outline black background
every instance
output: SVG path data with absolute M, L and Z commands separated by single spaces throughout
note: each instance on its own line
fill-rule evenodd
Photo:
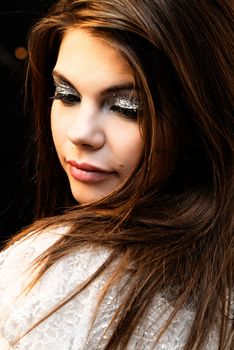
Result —
M 33 155 L 27 146 L 30 140 L 30 126 L 32 115 L 24 110 L 25 61 L 17 59 L 15 55 L 15 49 L 20 46 L 27 47 L 27 41 L 28 33 L 31 27 L 39 18 L 43 16 L 54 1 L 24 0 L 13 1 L 11 0 L 5 1 L 1 0 L 0 3 L 0 131 L 0 203 L 0 243 L 26 225 L 30 223 L 33 219 L 34 186 L 32 177 L 33 171 L 29 160 Z

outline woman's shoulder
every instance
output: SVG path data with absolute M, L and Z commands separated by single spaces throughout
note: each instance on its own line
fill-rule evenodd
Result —
M 8 246 L 8 248 L 0 252 L 0 349 L 11 349 L 8 340 L 11 340 L 11 336 L 14 325 L 17 330 L 16 325 L 10 323 L 5 316 L 7 308 L 12 315 L 14 313 L 15 301 L 23 289 L 26 279 L 26 275 L 25 273 L 33 260 L 37 257 L 59 238 L 64 230 L 65 229 L 54 229 L 47 230 L 37 233 L 31 232 L 12 244 Z M 9 334 L 5 337 L 5 333 Z
M 6 315 L 0 317 L 0 334 L 8 340 L 10 344 L 21 334 L 28 330 L 31 324 L 37 322 L 47 314 L 50 310 L 61 302 L 79 286 L 105 261 L 110 253 L 102 249 L 94 249 L 88 246 L 78 249 L 57 261 L 42 277 L 29 293 L 25 294 L 23 291 L 32 277 L 34 272 L 30 267 L 32 262 L 42 253 L 60 238 L 66 232 L 66 228 L 59 227 L 47 230 L 35 235 L 30 234 L 13 245 L 1 253 L 0 260 L 0 315 Z M 23 348 L 33 348 L 34 344 L 40 343 L 45 340 L 45 345 L 51 334 L 55 334 L 51 339 L 52 343 L 58 340 L 56 335 L 59 331 L 65 339 L 61 339 L 61 346 L 64 346 L 71 332 L 73 332 L 76 325 L 82 326 L 81 339 L 84 335 L 87 327 L 84 326 L 91 316 L 91 310 L 94 306 L 100 285 L 104 282 L 101 280 L 90 288 L 83 294 L 66 305 L 63 309 L 56 313 L 40 326 L 36 327 L 35 331 L 29 333 L 32 334 L 22 339 Z M 63 320 L 61 327 L 57 324 L 62 316 Z
M 13 301 L 13 297 L 20 293 L 23 289 L 27 279 L 33 271 L 30 268 L 34 260 L 61 237 L 64 231 L 64 228 L 53 228 L 34 233 L 36 232 L 30 232 L 4 250 L 0 254 L 0 309 L 9 302 Z
M 7 281 L 11 280 L 16 281 L 16 277 L 21 278 L 27 271 L 29 274 L 33 272 L 30 268 L 35 260 L 49 248 L 58 240 L 64 236 L 68 230 L 68 227 L 60 227 L 51 227 L 35 233 L 33 232 L 28 234 L 24 237 L 14 243 L 0 253 L 0 294 L 5 285 L 7 285 Z M 95 272 L 98 266 L 100 266 L 105 260 L 109 254 L 106 250 L 86 246 L 75 250 L 59 260 L 54 264 L 48 273 L 55 275 L 58 270 L 66 276 L 68 271 L 73 271 L 73 269 L 81 274 L 84 272 L 84 277 Z
M 26 235 L 14 243 L 4 250 L 0 252 L 0 279 L 6 268 L 10 270 L 18 269 L 24 265 L 24 263 L 28 263 L 34 259 L 42 253 L 58 239 L 59 239 L 65 231 L 65 227 L 61 228 L 53 228 L 35 233 L 31 232 Z

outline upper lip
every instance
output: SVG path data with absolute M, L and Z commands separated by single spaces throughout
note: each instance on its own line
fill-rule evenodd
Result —
M 78 163 L 77 161 L 73 160 L 67 160 L 66 162 L 71 165 L 78 169 L 86 171 L 100 172 L 104 172 L 108 173 L 111 171 L 104 170 L 102 169 L 87 163 Z

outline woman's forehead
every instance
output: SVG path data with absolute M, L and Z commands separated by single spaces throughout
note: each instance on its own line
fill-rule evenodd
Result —
M 97 37 L 82 29 L 72 28 L 66 32 L 61 43 L 56 64 L 54 70 L 65 77 L 73 84 L 84 85 L 81 87 L 85 89 L 90 88 L 105 92 L 106 90 L 116 86 L 128 86 L 130 89 L 134 84 L 134 77 L 126 61 L 123 57 L 119 50 L 110 45 L 105 41 L 98 37 Z

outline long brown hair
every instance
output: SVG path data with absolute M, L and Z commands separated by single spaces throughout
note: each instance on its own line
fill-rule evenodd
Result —
M 113 260 L 118 259 L 118 263 L 103 291 L 103 296 L 110 286 L 126 273 L 126 266 L 131 263 L 131 273 L 128 290 L 115 314 L 116 325 L 105 349 L 125 349 L 133 331 L 147 311 L 155 295 L 166 289 L 171 291 L 170 298 L 175 310 L 162 331 L 166 330 L 176 312 L 189 303 L 194 307 L 194 319 L 184 350 L 202 349 L 209 333 L 218 319 L 219 340 L 218 349 L 224 349 L 232 337 L 233 327 L 230 311 L 230 303 L 233 287 L 233 259 L 234 255 L 233 204 L 234 182 L 233 160 L 234 148 L 233 122 L 234 68 L 234 8 L 231 0 L 200 1 L 180 0 L 60 0 L 55 4 L 50 13 L 35 26 L 31 34 L 29 44 L 29 76 L 34 100 L 36 139 L 38 150 L 37 166 L 38 190 L 38 218 L 50 216 L 69 208 L 64 214 L 44 219 L 35 224 L 34 228 L 39 230 L 52 224 L 68 225 L 69 232 L 45 252 L 37 262 L 41 268 L 38 278 L 57 260 L 83 244 L 103 245 L 111 248 L 113 253 L 109 259 L 92 278 L 96 278 Z M 51 74 L 64 33 L 71 26 L 83 28 L 111 42 L 125 58 L 134 73 L 135 79 L 140 88 L 142 107 L 139 118 L 144 144 L 142 158 L 138 167 L 122 187 L 96 203 L 80 206 L 76 205 L 71 197 L 68 182 L 58 162 L 50 131 L 50 117 L 51 97 L 54 91 Z

